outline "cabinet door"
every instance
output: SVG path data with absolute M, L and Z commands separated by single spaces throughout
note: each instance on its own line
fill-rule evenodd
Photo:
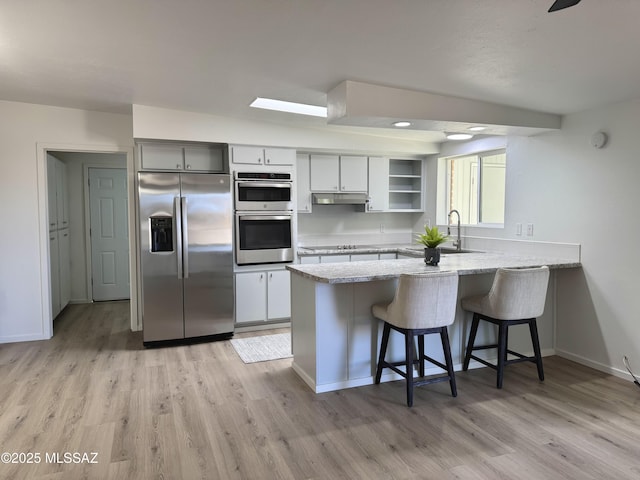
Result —
M 268 310 L 267 318 L 270 320 L 275 319 L 290 318 L 291 314 L 290 274 L 289 271 L 284 270 L 282 271 L 273 271 L 267 272 L 268 278 L 267 298 Z
M 264 164 L 264 152 L 263 148 L 259 147 L 243 146 L 235 146 L 231 148 L 232 162 L 236 164 Z
M 251 272 L 249 273 L 238 273 L 235 275 L 236 297 L 235 303 L 236 324 L 262 321 L 266 321 L 267 283 L 265 272 Z
M 349 192 L 367 192 L 367 157 L 361 156 L 340 156 L 340 191 Z
M 60 299 L 60 289 L 59 256 L 59 252 L 58 231 L 49 232 L 50 245 L 49 243 L 50 263 L 50 273 L 51 295 L 52 317 L 54 318 L 61 312 Z
M 140 153 L 141 169 L 168 170 L 182 170 L 184 165 L 183 147 L 174 145 L 165 145 L 143 144 L 140 149 Z
M 379 255 L 377 254 L 351 254 L 351 258 L 349 259 L 353 262 L 358 261 L 374 261 L 379 260 Z
M 47 159 L 47 179 L 48 201 L 48 216 L 49 230 L 52 231 L 57 229 L 58 222 L 57 213 L 57 200 L 56 196 L 57 186 L 57 181 L 56 166 L 57 160 L 48 154 Z
M 59 264 L 59 294 L 60 310 L 64 309 L 70 300 L 70 284 L 71 280 L 70 275 L 70 246 L 69 229 L 63 229 L 58 232 Z
M 318 256 L 301 256 L 300 259 L 299 263 L 302 264 L 319 264 L 320 262 L 320 257 Z
M 369 199 L 367 211 L 373 212 L 386 211 L 389 207 L 389 162 L 388 158 L 378 157 L 370 157 L 368 160 L 368 189 Z
M 219 148 L 204 147 L 184 147 L 184 161 L 186 170 L 198 171 L 221 172 L 224 170 L 223 165 L 223 151 Z
M 296 164 L 297 199 L 297 209 L 298 213 L 311 213 L 312 211 L 310 180 L 310 162 L 309 155 L 301 155 L 297 155 Z
M 295 155 L 295 150 L 290 149 L 278 148 L 264 148 L 264 154 L 265 164 L 272 165 L 293 165 L 296 158 Z
M 339 157 L 335 155 L 310 155 L 310 179 L 311 191 L 336 192 L 339 190 Z
M 322 255 L 320 258 L 321 263 L 337 263 L 350 262 L 350 255 L 348 254 L 338 254 L 334 255 Z

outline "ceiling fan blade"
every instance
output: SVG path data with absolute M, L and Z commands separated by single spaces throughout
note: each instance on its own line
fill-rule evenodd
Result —
M 549 9 L 548 12 L 552 12 L 567 8 L 573 6 L 577 5 L 581 0 L 556 0 L 553 4 Z

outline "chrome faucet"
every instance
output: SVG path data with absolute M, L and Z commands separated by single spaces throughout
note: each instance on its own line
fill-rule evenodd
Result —
M 461 241 L 460 214 L 458 210 L 452 209 L 448 214 L 447 235 L 450 235 L 450 230 L 451 216 L 454 212 L 457 216 L 457 240 L 453 242 L 453 246 L 455 247 L 457 251 L 461 251 Z

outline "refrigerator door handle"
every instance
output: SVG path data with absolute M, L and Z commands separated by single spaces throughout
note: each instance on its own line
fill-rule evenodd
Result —
M 182 222 L 181 201 L 181 197 L 174 197 L 175 223 L 175 235 L 177 259 L 177 275 L 179 279 L 183 278 L 182 238 Z
M 189 278 L 189 252 L 188 229 L 187 198 L 185 197 L 181 197 L 182 215 L 182 234 L 183 246 L 182 250 L 183 260 L 183 278 Z

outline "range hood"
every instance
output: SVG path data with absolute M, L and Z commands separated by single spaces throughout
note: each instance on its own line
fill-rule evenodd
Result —
M 365 193 L 312 193 L 312 203 L 318 205 L 365 205 L 368 200 L 368 195 Z

